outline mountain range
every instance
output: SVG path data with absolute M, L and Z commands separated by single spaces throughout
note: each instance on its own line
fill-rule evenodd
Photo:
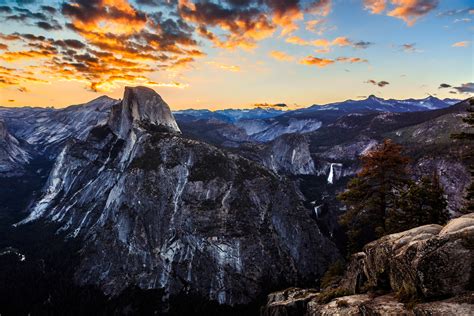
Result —
M 85 104 L 62 109 L 28 108 L 0 108 L 0 180 L 9 185 L 0 189 L 0 268 L 0 281 L 18 280 L 0 291 L 0 305 L 15 305 L 15 293 L 33 281 L 40 289 L 24 302 L 25 311 L 42 311 L 47 300 L 65 303 L 75 297 L 106 313 L 110 305 L 124 313 L 131 308 L 137 312 L 129 300 L 154 296 L 145 306 L 158 304 L 160 312 L 183 312 L 183 302 L 191 301 L 205 310 L 231 307 L 241 312 L 259 302 L 271 291 L 288 286 L 311 284 L 320 279 L 329 264 L 345 256 L 337 218 L 345 210 L 335 198 L 360 168 L 359 157 L 388 137 L 404 146 L 415 174 L 422 175 L 437 172 L 448 199 L 448 208 L 454 218 L 459 215 L 464 190 L 469 183 L 470 148 L 466 143 L 450 139 L 450 134 L 469 129 L 461 120 L 470 101 L 442 100 L 432 97 L 419 100 L 386 100 L 371 96 L 364 100 L 318 105 L 292 111 L 263 108 L 244 110 L 188 110 L 172 112 L 164 100 L 149 87 L 126 88 L 122 101 L 102 96 Z M 15 199 L 10 198 L 14 191 L 23 192 Z M 57 253 L 69 259 L 55 260 Z M 44 250 L 45 239 L 50 247 Z M 54 291 L 63 286 L 65 291 Z M 45 263 L 53 268 L 44 269 Z

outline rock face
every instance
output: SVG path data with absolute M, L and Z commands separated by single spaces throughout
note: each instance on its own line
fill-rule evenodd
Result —
M 362 287 L 369 288 L 379 288 L 383 285 L 387 286 L 394 291 L 406 294 L 420 295 L 426 299 L 454 296 L 469 290 L 473 287 L 474 273 L 474 214 L 469 214 L 452 220 L 444 227 L 437 225 L 426 225 L 403 232 L 386 236 L 365 246 L 362 253 L 355 254 L 350 264 L 342 286 L 354 293 L 359 293 Z
M 204 143 L 184 138 L 180 133 L 166 103 L 153 91 L 145 88 L 127 88 L 123 102 L 114 106 L 107 124 L 93 129 L 86 140 L 72 140 L 60 154 L 51 173 L 43 195 L 33 206 L 31 214 L 23 223 L 41 218 L 58 223 L 70 237 L 82 240 L 81 260 L 74 277 L 78 283 L 97 285 L 108 295 L 117 295 L 131 285 L 144 289 L 163 289 L 166 297 L 181 294 L 191 294 L 229 305 L 249 303 L 269 288 L 285 284 L 294 284 L 317 277 L 338 257 L 336 248 L 320 232 L 316 223 L 310 216 L 311 211 L 303 207 L 302 196 L 292 183 L 280 178 L 249 160 L 226 152 Z
M 270 142 L 265 144 L 255 145 L 256 144 L 242 146 L 239 152 L 250 159 L 256 161 L 274 172 L 278 174 L 305 175 L 316 174 L 315 165 L 310 153 L 309 148 L 308 140 L 304 135 L 294 134 L 286 134 L 288 135 L 283 135 Z
M 280 292 L 273 293 L 269 296 L 267 305 L 262 311 L 262 316 L 297 316 L 302 315 L 313 316 L 361 316 L 384 315 L 401 315 L 405 316 L 426 315 L 447 315 L 451 316 L 464 315 L 471 315 L 474 311 L 474 292 L 468 293 L 459 297 L 437 301 L 418 304 L 412 308 L 408 308 L 404 304 L 399 302 L 394 295 L 390 294 L 378 296 L 366 294 L 360 294 L 341 297 L 337 298 L 326 304 L 319 304 L 318 301 L 319 294 L 313 290 L 293 288 Z
M 24 170 L 25 165 L 31 160 L 32 154 L 20 142 L 15 137 L 10 134 L 4 122 L 0 120 L 0 176 L 10 176 L 22 174 Z
M 266 158 L 263 162 L 264 165 L 278 173 L 287 173 L 296 175 L 300 174 L 302 175 L 315 174 L 315 165 L 310 153 L 308 141 L 304 135 L 294 134 L 290 134 L 288 135 L 283 135 L 272 142 L 267 150 Z
M 474 315 L 474 232 L 474 214 L 469 214 L 452 220 L 444 227 L 437 225 L 426 225 L 396 234 L 389 235 L 366 245 L 363 251 L 353 255 L 344 275 L 337 288 L 338 292 L 347 295 L 336 298 L 325 304 L 321 304 L 319 299 L 323 294 L 310 289 L 291 289 L 271 294 L 262 315 L 466 315 Z M 417 304 L 410 310 L 395 297 L 411 297 L 428 302 Z M 367 291 L 380 292 L 388 292 L 389 294 L 378 296 Z
M 165 128 L 172 132 L 180 132 L 179 128 L 169 107 L 156 92 L 149 88 L 143 87 L 136 87 L 134 88 L 126 87 L 124 97 L 120 106 L 113 107 L 108 121 L 108 124 L 114 133 L 120 138 L 124 139 L 129 135 L 130 131 L 140 123 L 146 123 Z
M 375 297 L 371 295 L 364 294 L 348 296 L 337 298 L 325 305 L 321 305 L 314 301 L 310 301 L 307 306 L 306 315 L 330 316 L 337 315 L 345 316 L 348 315 L 358 316 L 381 315 L 401 315 L 405 316 L 426 315 L 448 315 L 452 316 L 463 315 L 470 315 L 474 312 L 473 307 L 474 292 L 462 298 L 451 299 L 420 304 L 417 305 L 413 308 L 407 308 L 404 304 L 399 302 L 392 294 Z

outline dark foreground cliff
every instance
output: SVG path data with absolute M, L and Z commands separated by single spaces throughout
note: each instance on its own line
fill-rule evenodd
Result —
M 303 197 L 295 185 L 251 161 L 204 143 L 183 137 L 166 103 L 152 90 L 145 88 L 127 88 L 123 101 L 114 105 L 107 124 L 94 128 L 86 139 L 70 141 L 57 158 L 42 195 L 31 207 L 29 216 L 18 224 L 18 228 L 44 222 L 49 223 L 68 242 L 73 242 L 76 248 L 74 255 L 75 267 L 70 272 L 75 284 L 84 287 L 93 287 L 111 300 L 117 299 L 132 289 L 147 291 L 159 297 L 159 313 L 168 310 L 167 303 L 180 297 L 197 298 L 223 306 L 240 306 L 253 303 L 271 290 L 285 286 L 311 283 L 321 276 L 329 264 L 339 258 L 337 249 L 320 231 L 309 210 L 303 206 Z
M 366 245 L 362 251 L 353 255 L 341 279 L 328 286 L 320 292 L 315 290 L 294 288 L 269 295 L 267 304 L 262 310 L 262 315 L 268 316 L 287 315 L 474 315 L 474 214 L 468 214 L 450 221 L 446 226 L 432 225 L 423 226 L 399 233 L 386 236 Z

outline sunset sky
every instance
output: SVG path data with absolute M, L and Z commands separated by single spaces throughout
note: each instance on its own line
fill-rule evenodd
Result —
M 155 89 L 173 109 L 247 107 L 260 103 L 285 103 L 292 107 L 305 106 L 365 97 L 372 94 L 385 98 L 422 98 L 430 94 L 440 97 L 467 98 L 474 92 L 473 57 L 474 8 L 470 0 L 216 0 L 209 1 L 189 0 L 142 0 L 10 1 L 0 0 L 0 106 L 48 106 L 61 107 L 85 102 L 105 94 L 118 99 L 122 96 L 124 86 L 145 85 Z

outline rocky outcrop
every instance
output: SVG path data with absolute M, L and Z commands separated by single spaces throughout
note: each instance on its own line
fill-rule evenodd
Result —
M 23 174 L 25 170 L 24 169 L 25 167 L 32 158 L 32 154 L 27 148 L 27 144 L 22 143 L 12 135 L 9 132 L 5 123 L 0 120 L 0 176 L 15 176 Z
M 180 132 L 179 128 L 169 107 L 157 93 L 150 88 L 142 87 L 126 87 L 123 99 L 119 106 L 114 106 L 109 117 L 108 124 L 112 131 L 120 138 L 125 139 L 129 134 L 133 128 L 137 128 L 139 124 L 150 124 L 156 127 L 161 127 L 172 132 Z
M 82 240 L 81 259 L 74 277 L 79 284 L 99 286 L 106 295 L 118 295 L 128 287 L 164 290 L 164 299 L 180 294 L 188 294 L 229 305 L 249 303 L 269 288 L 285 284 L 291 285 L 320 276 L 330 262 L 338 257 L 336 248 L 320 232 L 295 185 L 248 160 L 201 142 L 185 138 L 179 133 L 168 107 L 156 93 L 144 88 L 129 88 L 122 102 L 114 106 L 108 124 L 94 128 L 86 140 L 73 140 L 60 154 L 51 173 L 43 195 L 34 205 L 31 214 L 23 223 L 41 218 L 57 223 L 70 237 Z
M 319 296 L 318 290 L 312 289 L 290 288 L 283 291 L 271 293 L 272 294 L 268 295 L 266 307 L 262 309 L 262 316 L 281 316 L 302 315 L 306 314 L 309 302 Z
M 466 297 L 419 304 L 412 308 L 408 307 L 404 304 L 399 302 L 395 296 L 390 294 L 379 296 L 364 294 L 348 296 L 337 298 L 327 304 L 322 305 L 314 301 L 309 302 L 305 315 L 331 316 L 338 315 L 352 315 L 356 316 L 375 315 L 401 315 L 405 316 L 426 315 L 448 315 L 452 316 L 461 315 L 471 315 L 473 312 L 474 293 L 466 294 Z
M 474 313 L 474 230 L 474 214 L 469 214 L 452 220 L 444 227 L 437 225 L 426 225 L 396 234 L 389 235 L 366 245 L 363 251 L 352 256 L 341 282 L 334 288 L 316 294 L 314 290 L 291 289 L 291 295 L 285 294 L 289 291 L 275 293 L 269 296 L 267 305 L 263 310 L 263 315 L 435 315 L 469 315 Z M 411 300 L 420 303 L 410 307 L 400 302 L 398 298 Z M 328 293 L 340 297 L 332 299 L 329 303 L 324 303 L 324 297 L 328 297 Z M 379 292 L 392 293 L 380 296 Z
M 281 174 L 304 175 L 316 174 L 315 165 L 310 153 L 308 140 L 304 135 L 296 134 L 289 134 L 287 135 L 282 135 L 271 142 L 265 145 L 259 150 L 257 150 L 258 156 L 255 160 L 276 173 Z
M 298 316 L 302 315 L 311 316 L 360 316 L 383 315 L 402 315 L 406 316 L 425 315 L 447 315 L 451 316 L 464 315 L 471 315 L 474 311 L 474 292 L 470 292 L 457 297 L 443 300 L 416 304 L 415 306 L 408 306 L 400 302 L 393 294 L 389 294 L 378 296 L 371 294 L 359 294 L 340 297 L 333 299 L 331 302 L 324 304 L 319 303 L 320 294 L 314 290 L 310 289 L 293 288 L 280 292 L 272 293 L 268 298 L 267 305 L 262 309 L 261 316 Z
M 474 214 L 469 214 L 452 220 L 444 227 L 437 225 L 426 225 L 399 233 L 386 236 L 365 246 L 363 252 L 354 255 L 341 286 L 355 293 L 360 293 L 362 288 L 368 289 L 385 287 L 396 292 L 406 295 L 420 296 L 426 299 L 454 296 L 469 290 L 473 287 L 474 273 Z
M 334 159 L 341 160 L 355 160 L 360 156 L 365 154 L 371 150 L 378 144 L 377 140 L 365 137 L 361 137 L 350 142 L 345 143 L 332 146 L 325 151 L 318 154 L 318 156 L 322 158 L 334 160 Z

